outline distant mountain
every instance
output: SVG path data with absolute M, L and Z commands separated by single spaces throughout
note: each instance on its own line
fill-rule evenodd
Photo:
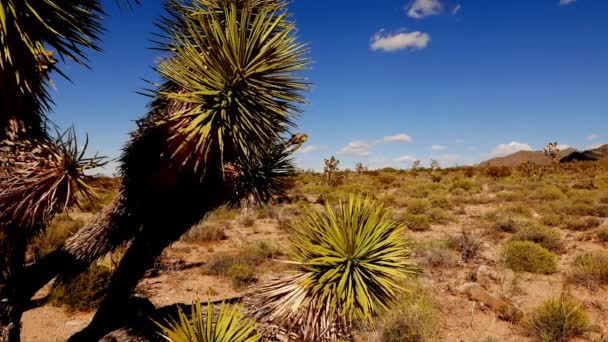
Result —
M 515 167 L 520 165 L 528 161 L 531 161 L 537 164 L 542 165 L 551 165 L 551 159 L 544 155 L 543 151 L 519 151 L 512 154 L 506 156 L 493 158 L 479 164 L 482 166 L 504 166 Z M 561 160 L 574 153 L 580 153 L 576 149 L 572 148 L 561 150 L 559 154 Z
M 608 143 L 597 148 L 588 150 L 581 152 L 577 151 L 565 156 L 559 160 L 561 162 L 586 161 L 595 161 L 604 159 L 608 159 Z

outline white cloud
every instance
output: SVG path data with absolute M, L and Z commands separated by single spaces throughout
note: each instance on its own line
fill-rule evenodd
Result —
M 416 50 L 425 48 L 429 43 L 431 38 L 429 34 L 420 31 L 408 32 L 399 32 L 392 34 L 388 33 L 386 34 L 381 30 L 372 37 L 370 48 L 374 51 L 381 50 L 385 52 L 391 52 L 406 49 Z
M 559 3 L 559 5 L 563 6 L 572 4 L 576 2 L 576 0 L 560 0 Z
M 446 150 L 447 148 L 447 146 L 441 145 L 433 145 L 432 144 L 431 149 L 435 151 L 439 151 Z
M 465 142 L 465 140 L 460 138 L 456 139 L 455 138 L 455 143 L 460 144 Z
M 415 18 L 417 19 L 421 19 L 428 16 L 440 14 L 443 10 L 443 6 L 439 0 L 414 0 L 407 13 L 409 17 Z
M 596 140 L 600 137 L 596 134 L 591 134 L 587 136 L 587 140 L 590 141 Z
M 401 142 L 408 143 L 412 141 L 412 139 L 410 135 L 403 133 L 401 133 L 399 134 L 387 136 L 384 136 L 383 139 L 384 142 Z
M 460 159 L 460 155 L 456 154 L 446 154 L 438 156 L 434 159 L 437 159 L 439 162 L 449 164 L 454 163 Z
M 564 150 L 570 148 L 571 146 L 567 144 L 558 144 L 557 147 L 559 150 Z
M 513 141 L 507 144 L 499 144 L 492 150 L 491 155 L 496 156 L 502 156 L 514 153 L 520 151 L 531 151 L 532 149 L 530 145 L 526 143 L 517 142 Z
M 327 146 L 325 145 L 308 145 L 298 150 L 296 153 L 303 153 L 303 154 L 315 152 L 322 150 L 327 149 Z
M 370 153 L 370 149 L 372 148 L 373 144 L 367 141 L 361 140 L 349 142 L 349 144 L 341 149 L 340 153 L 348 155 L 364 156 L 368 156 Z
M 472 151 L 476 151 L 477 149 L 477 147 L 475 146 L 471 146 L 467 147 L 467 150 Z
M 404 155 L 393 159 L 393 161 L 397 163 L 412 162 L 416 160 L 417 160 L 415 156 L 408 155 Z
M 457 14 L 460 10 L 462 6 L 460 5 L 462 4 L 458 4 L 453 8 L 452 13 L 453 15 Z
M 595 145 L 590 145 L 586 147 L 587 150 L 591 149 L 595 149 L 600 147 L 603 145 L 601 144 L 593 144 Z

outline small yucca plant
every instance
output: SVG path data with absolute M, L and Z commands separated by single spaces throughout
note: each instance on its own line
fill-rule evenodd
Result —
M 416 271 L 408 259 L 409 250 L 404 234 L 406 227 L 392 219 L 392 214 L 379 203 L 370 199 L 351 196 L 348 202 L 339 204 L 336 209 L 328 205 L 324 212 L 309 211 L 307 216 L 293 227 L 294 233 L 292 237 L 293 249 L 292 261 L 297 266 L 297 274 L 278 282 L 267 285 L 256 295 L 262 304 L 257 314 L 258 318 L 296 327 L 302 338 L 307 341 L 336 338 L 343 334 L 351 323 L 356 320 L 369 321 L 374 315 L 394 301 L 401 288 L 398 283 Z
M 206 306 L 206 314 L 203 313 L 203 308 L 201 302 L 197 299 L 191 308 L 190 317 L 180 309 L 178 313 L 179 320 L 173 320 L 167 321 L 167 325 L 156 323 L 162 330 L 162 336 L 167 340 L 173 342 L 254 342 L 260 340 L 260 336 L 255 333 L 256 326 L 253 320 L 243 318 L 240 307 L 221 304 L 217 320 L 214 324 L 214 312 L 212 304 L 209 301 Z
M 85 157 L 88 141 L 80 149 L 74 129 L 69 129 L 54 139 L 39 140 L 35 142 L 25 141 L 5 141 L 0 147 L 0 154 L 5 163 L 0 173 L 1 182 L 0 193 L 0 222 L 16 224 L 24 229 L 32 229 L 36 230 L 44 228 L 56 213 L 67 211 L 74 205 L 78 206 L 85 201 L 93 200 L 96 196 L 95 189 L 92 185 L 93 178 L 86 171 L 105 165 L 103 158 L 96 155 L 92 157 Z

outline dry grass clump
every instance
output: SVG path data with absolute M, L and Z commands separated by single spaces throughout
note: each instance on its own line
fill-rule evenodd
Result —
M 423 215 L 406 213 L 399 216 L 397 220 L 405 225 L 409 230 L 416 231 L 422 231 L 429 230 L 431 227 L 429 218 L 427 215 Z
M 435 268 L 449 268 L 457 266 L 460 259 L 460 257 L 453 247 L 450 241 L 429 241 L 424 243 L 420 244 L 415 247 L 415 251 L 421 264 L 426 267 Z
M 587 288 L 596 289 L 601 285 L 608 284 L 608 251 L 596 251 L 587 253 L 577 256 L 573 262 L 568 276 L 571 281 L 589 287 Z
M 473 192 L 479 192 L 479 186 L 469 179 L 457 179 L 453 181 L 453 182 L 449 187 L 449 191 L 452 192 L 457 189 L 461 189 L 465 191 L 464 192 L 468 193 Z
M 276 258 L 283 254 L 279 248 L 275 244 L 264 241 L 259 241 L 245 245 L 239 253 L 235 255 L 227 254 L 223 254 L 213 255 L 207 263 L 203 267 L 204 272 L 208 274 L 223 276 L 230 279 L 235 288 L 241 288 L 254 282 L 258 279 L 255 275 L 259 274 L 259 266 L 270 259 Z
M 201 220 L 201 221 L 191 228 L 182 238 L 183 241 L 190 242 L 203 242 L 218 241 L 226 239 L 225 231 L 226 227 L 224 224 L 220 223 L 213 222 L 209 222 L 205 220 Z
M 515 271 L 549 274 L 557 272 L 557 258 L 552 252 L 538 244 L 530 241 L 509 241 L 505 246 L 503 250 L 502 255 L 505 265 Z
M 243 226 L 244 227 L 250 227 L 254 226 L 256 219 L 255 215 L 251 214 L 245 214 L 241 216 L 240 216 L 238 220 L 239 224 Z
M 522 192 L 510 191 L 501 191 L 496 194 L 496 198 L 501 201 L 504 202 L 519 202 L 524 200 L 525 198 L 524 194 Z
M 553 201 L 563 199 L 565 196 L 563 192 L 559 188 L 555 186 L 549 186 L 543 187 L 537 189 L 530 194 L 530 199 L 541 201 Z
M 512 214 L 501 210 L 497 210 L 499 211 L 490 212 L 484 216 L 485 220 L 490 222 L 490 226 L 493 231 L 499 232 L 514 233 L 522 229 L 531 225 L 531 222 L 528 218 L 517 215 Z
M 93 265 L 85 271 L 72 278 L 59 279 L 50 294 L 49 298 L 50 302 L 56 305 L 64 306 L 70 310 L 92 310 L 98 307 L 104 297 L 110 282 L 112 271 L 106 267 L 97 265 Z
M 534 242 L 549 250 L 556 251 L 561 247 L 561 239 L 559 231 L 555 229 L 545 226 L 534 224 L 520 228 L 511 238 L 511 240 L 516 241 L 529 241 Z
M 598 218 L 592 217 L 587 217 L 583 218 L 577 217 L 568 217 L 563 220 L 562 227 L 565 229 L 579 231 L 589 230 L 598 226 L 602 223 Z
M 381 315 L 381 341 L 386 342 L 425 342 L 436 341 L 438 332 L 440 328 L 440 322 L 438 319 L 438 311 L 435 302 L 429 293 L 416 282 L 412 282 L 405 286 L 408 290 L 399 297 L 395 306 Z
M 65 214 L 61 214 L 56 216 L 48 228 L 34 238 L 31 244 L 32 255 L 35 260 L 40 258 L 61 246 L 64 241 L 75 232 L 82 227 L 85 223 L 84 219 L 77 218 L 72 215 Z
M 526 325 L 527 329 L 531 335 L 544 342 L 558 342 L 567 341 L 574 337 L 584 334 L 590 327 L 588 315 L 580 303 L 566 296 L 545 301 L 531 313 Z

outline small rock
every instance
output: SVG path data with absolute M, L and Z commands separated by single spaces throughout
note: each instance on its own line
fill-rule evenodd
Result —
M 481 284 L 484 288 L 489 289 L 491 285 L 496 283 L 500 281 L 501 279 L 500 275 L 494 270 L 490 267 L 486 265 L 480 265 L 474 272 L 474 278 L 477 283 Z
M 457 291 L 462 294 L 466 295 L 469 299 L 477 301 L 486 305 L 494 310 L 497 310 L 501 308 L 509 305 L 508 303 L 498 297 L 487 291 L 478 283 L 474 282 L 468 282 L 457 288 Z

